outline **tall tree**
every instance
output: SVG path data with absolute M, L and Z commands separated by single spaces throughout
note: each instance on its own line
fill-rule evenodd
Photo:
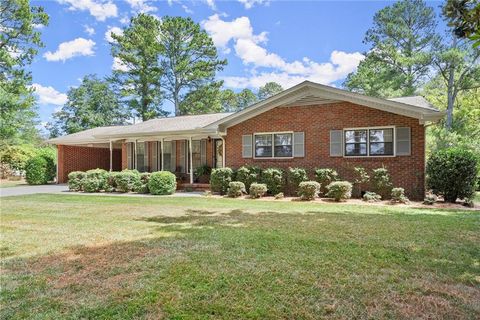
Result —
M 229 89 L 225 89 L 220 92 L 220 102 L 224 111 L 227 112 L 233 112 L 238 111 L 238 102 L 237 95 L 233 90 Z
M 221 100 L 221 93 L 220 88 L 223 83 L 220 81 L 197 88 L 197 90 L 191 91 L 186 94 L 185 97 L 180 104 L 180 114 L 202 114 L 218 112 L 222 112 L 224 109 Z
M 116 94 L 108 81 L 100 79 L 95 75 L 88 75 L 84 77 L 80 86 L 76 88 L 72 88 L 67 92 L 68 100 L 61 110 L 55 113 L 53 117 L 57 121 L 50 127 L 51 137 L 55 136 L 61 133 L 69 134 L 92 128 L 103 126 L 125 124 L 130 115 L 128 111 L 120 102 Z
M 447 19 L 449 24 L 454 30 L 455 35 L 460 38 L 467 38 L 473 41 L 473 47 L 480 47 L 480 2 L 477 0 L 447 0 L 443 8 L 443 14 Z
M 37 134 L 36 130 L 32 130 L 36 117 L 35 100 L 33 96 L 33 90 L 30 86 L 32 78 L 30 72 L 25 69 L 29 65 L 43 44 L 40 38 L 41 34 L 35 26 L 48 24 L 48 15 L 44 13 L 43 8 L 39 6 L 30 6 L 29 0 L 2 0 L 0 8 L 0 123 L 0 140 L 4 143 L 16 143 L 25 138 Z
M 182 114 L 182 110 L 181 106 L 183 101 L 188 94 L 192 95 L 194 91 L 201 90 L 205 90 L 207 84 L 211 86 L 209 90 L 219 86 L 214 80 L 216 72 L 222 70 L 226 64 L 226 60 L 218 59 L 217 50 L 211 38 L 205 30 L 201 29 L 200 25 L 189 18 L 177 17 L 164 17 L 160 26 L 159 43 L 163 50 L 161 65 L 164 72 L 163 86 L 166 98 L 174 104 L 176 116 Z
M 263 86 L 259 88 L 257 95 L 259 100 L 263 100 L 268 98 L 284 90 L 282 86 L 279 84 L 275 82 L 268 82 Z
M 375 14 L 373 25 L 366 33 L 364 43 L 372 45 L 367 55 L 367 59 L 361 62 L 358 69 L 361 73 L 352 74 L 345 84 L 347 88 L 351 86 L 351 82 L 356 82 L 356 86 L 368 91 L 368 83 L 363 87 L 363 81 L 370 79 L 364 74 L 370 70 L 363 68 L 363 64 L 375 62 L 380 64 L 381 68 L 390 75 L 392 81 L 385 83 L 386 92 L 395 92 L 399 89 L 402 95 L 413 95 L 422 84 L 426 81 L 431 70 L 431 65 L 433 57 L 432 49 L 439 40 L 438 36 L 435 31 L 436 25 L 434 10 L 426 5 L 423 0 L 401 0 L 380 10 Z M 394 87 L 388 88 L 388 84 Z
M 111 34 L 113 39 L 111 51 L 114 58 L 119 66 L 114 70 L 112 79 L 116 86 L 124 103 L 134 112 L 134 116 L 142 119 L 143 121 L 158 117 L 167 115 L 168 113 L 162 109 L 163 92 L 161 86 L 161 79 L 163 72 L 159 59 L 162 52 L 162 47 L 158 41 L 158 36 L 160 33 L 160 21 L 156 18 L 150 15 L 144 14 L 141 14 L 131 19 L 129 26 L 124 30 L 123 34 Z
M 258 101 L 258 99 L 256 95 L 249 89 L 243 89 L 242 91 L 237 94 L 237 110 L 241 110 L 245 108 Z

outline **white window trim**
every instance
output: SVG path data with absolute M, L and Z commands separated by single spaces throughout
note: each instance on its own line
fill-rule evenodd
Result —
M 389 158 L 396 157 L 396 126 L 376 126 L 372 127 L 365 127 L 347 128 L 343 128 L 342 141 L 342 153 L 344 158 Z M 393 155 L 370 155 L 370 136 L 369 129 L 375 130 L 373 129 L 392 129 Z M 351 131 L 353 130 L 367 130 L 367 155 L 357 156 L 351 156 L 345 155 L 345 131 Z
M 269 160 L 274 159 L 293 159 L 294 157 L 294 145 L 293 136 L 294 132 L 292 131 L 281 131 L 279 132 L 259 132 L 253 133 L 252 138 L 252 143 L 253 159 L 258 159 L 260 160 L 265 159 Z M 291 134 L 292 136 L 292 156 L 288 157 L 275 157 L 274 154 L 275 146 L 274 135 L 277 134 Z M 272 137 L 272 156 L 270 157 L 257 157 L 256 154 L 256 149 L 255 136 L 258 135 L 271 135 Z

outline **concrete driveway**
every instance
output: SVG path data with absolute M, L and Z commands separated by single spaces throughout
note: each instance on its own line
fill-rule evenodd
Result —
M 50 185 L 23 186 L 12 187 L 0 188 L 0 197 L 15 196 L 32 194 L 43 193 L 56 193 L 61 192 L 68 191 L 68 186 L 65 184 L 52 184 Z

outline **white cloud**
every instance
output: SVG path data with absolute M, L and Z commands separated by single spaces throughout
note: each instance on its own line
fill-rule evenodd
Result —
M 157 8 L 149 4 L 149 1 L 145 0 L 126 0 L 126 1 L 131 7 L 133 11 L 138 12 L 146 13 L 151 12 L 157 11 Z
M 49 51 L 43 55 L 47 61 L 62 61 L 64 62 L 68 59 L 78 56 L 90 56 L 94 54 L 93 48 L 95 44 L 94 40 L 89 40 L 82 38 L 77 38 L 71 41 L 64 42 L 59 45 L 57 50 L 53 53 Z
M 84 25 L 84 30 L 87 34 L 91 36 L 95 34 L 95 30 L 94 28 L 87 25 Z
M 212 10 L 216 10 L 215 0 L 204 0 L 204 1 Z
M 185 13 L 189 14 L 193 14 L 194 13 L 193 10 L 192 10 L 187 6 L 183 4 L 182 3 L 182 8 L 185 12 Z
M 38 97 L 39 99 L 39 103 L 45 105 L 56 105 L 60 106 L 65 104 L 67 101 L 67 95 L 63 93 L 58 92 L 57 90 L 50 86 L 43 86 L 37 83 L 33 83 L 31 87 L 35 88 L 35 93 Z
M 111 43 L 111 42 L 115 42 L 111 35 L 112 33 L 116 35 L 121 35 L 123 34 L 123 30 L 121 28 L 117 27 L 108 27 L 107 31 L 105 33 L 105 40 L 106 40 Z
M 129 69 L 129 67 L 127 65 L 123 64 L 121 60 L 117 57 L 116 56 L 113 60 L 112 66 L 112 70 L 115 70 L 127 72 Z
M 240 58 L 245 65 L 251 67 L 250 77 L 223 77 L 226 86 L 235 88 L 254 87 L 259 87 L 270 81 L 276 81 L 286 88 L 303 81 L 308 80 L 325 84 L 331 84 L 346 77 L 349 73 L 354 71 L 364 57 L 360 52 L 348 53 L 341 51 L 333 51 L 328 62 L 321 63 L 313 61 L 308 57 L 290 62 L 276 53 L 270 52 L 263 46 L 268 41 L 266 32 L 255 34 L 248 17 L 240 17 L 229 22 L 223 20 L 217 15 L 212 15 L 207 20 L 202 22 L 203 27 L 211 36 L 216 46 L 228 54 L 231 50 L 229 46 L 232 41 L 236 56 Z
M 171 6 L 175 3 L 179 4 L 185 12 L 185 13 L 189 14 L 193 14 L 194 12 L 189 7 L 184 4 L 181 3 L 181 0 L 167 0 L 168 5 Z
M 256 5 L 263 5 L 268 6 L 270 2 L 270 0 L 238 0 L 239 2 L 243 4 L 246 9 L 249 9 Z
M 102 0 L 57 0 L 63 4 L 70 4 L 69 10 L 76 11 L 76 10 L 85 11 L 89 11 L 90 14 L 96 18 L 96 20 L 103 21 L 110 17 L 117 17 L 118 13 L 117 6 L 110 0 L 106 1 Z

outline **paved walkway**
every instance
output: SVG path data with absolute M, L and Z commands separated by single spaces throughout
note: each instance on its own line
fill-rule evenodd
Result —
M 43 193 L 59 193 L 75 195 L 82 195 L 89 196 L 87 195 L 116 196 L 122 196 L 145 197 L 159 197 L 152 195 L 148 194 L 126 193 L 92 193 L 72 192 L 68 192 L 68 186 L 65 184 L 53 184 L 49 185 L 27 186 L 8 187 L 6 188 L 0 188 L 0 197 L 15 196 L 34 194 Z M 202 196 L 203 192 L 177 192 L 169 197 L 191 197 Z
M 56 193 L 68 191 L 68 186 L 65 184 L 51 184 L 49 185 L 23 186 L 8 187 L 4 188 L 0 188 L 0 197 L 13 196 L 33 194 L 42 193 Z

